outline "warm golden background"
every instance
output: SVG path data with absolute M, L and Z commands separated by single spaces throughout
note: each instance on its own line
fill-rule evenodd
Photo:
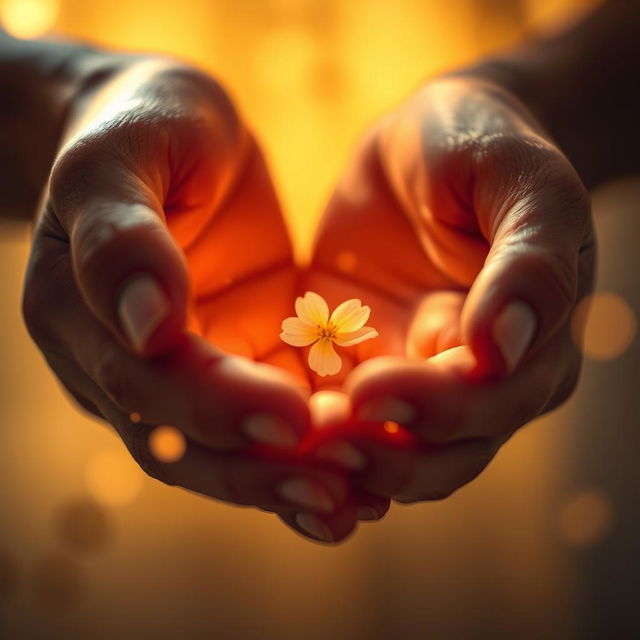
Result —
M 640 535 L 638 452 L 640 448 L 638 385 L 640 346 L 633 340 L 638 297 L 639 182 L 628 181 L 602 189 L 595 197 L 602 248 L 599 301 L 590 327 L 587 365 L 580 389 L 568 405 L 518 434 L 481 478 L 443 503 L 393 508 L 383 523 L 365 525 L 340 548 L 325 548 L 300 539 L 271 516 L 210 501 L 152 481 L 138 471 L 109 431 L 71 406 L 26 335 L 19 314 L 20 286 L 28 249 L 28 231 L 18 227 L 0 227 L 0 507 L 0 638 L 228 638 L 251 639 L 558 638 L 622 637 L 634 627 L 640 581 L 637 546 Z M 59 0 L 0 0 L 0 19 L 7 30 L 24 38 L 49 33 L 85 38 L 105 46 L 162 51 L 193 61 L 221 77 L 265 145 L 301 256 L 307 253 L 313 226 L 359 132 L 429 75 L 512 43 L 528 32 L 550 28 L 594 3 L 581 0 Z

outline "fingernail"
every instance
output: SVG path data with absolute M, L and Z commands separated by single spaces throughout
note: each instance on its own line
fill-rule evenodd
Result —
M 280 418 L 276 416 L 268 414 L 256 414 L 246 417 L 242 426 L 243 430 L 247 437 L 261 444 L 266 444 L 282 448 L 293 448 L 297 446 L 298 442 L 298 438 L 296 433 L 290 425 Z
M 316 516 L 309 513 L 298 513 L 295 518 L 296 524 L 304 531 L 313 537 L 326 542 L 333 542 L 334 540 L 333 536 L 329 527 Z
M 365 521 L 371 521 L 378 520 L 380 516 L 377 511 L 373 508 L 368 506 L 361 506 L 357 508 L 356 513 L 358 520 Z
M 143 351 L 150 337 L 169 313 L 169 302 L 164 292 L 158 283 L 152 276 L 142 275 L 136 277 L 128 282 L 119 298 L 118 313 L 121 324 L 132 346 L 139 352 Z
M 525 352 L 530 345 L 536 329 L 537 323 L 536 317 L 530 306 L 520 300 L 515 300 L 506 305 L 494 321 L 493 328 L 493 337 L 504 359 L 508 372 L 514 372 Z
M 377 400 L 369 401 L 362 406 L 358 412 L 359 419 L 363 421 L 390 421 L 404 424 L 411 423 L 415 418 L 415 411 L 413 407 L 405 401 L 395 398 L 385 398 Z
M 295 478 L 287 481 L 282 484 L 279 489 L 279 493 L 281 497 L 295 505 L 323 513 L 329 513 L 333 512 L 335 507 L 333 501 L 327 491 L 314 481 L 306 478 Z
M 314 456 L 319 460 L 326 462 L 332 463 L 350 470 L 357 471 L 364 469 L 367 463 L 366 458 L 363 453 L 347 442 L 334 441 L 324 444 L 317 449 Z

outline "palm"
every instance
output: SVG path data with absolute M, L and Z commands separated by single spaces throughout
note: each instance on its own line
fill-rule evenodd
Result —
M 221 206 L 216 207 L 204 194 L 199 208 L 168 207 L 168 222 L 173 234 L 186 253 L 194 291 L 190 328 L 223 350 L 283 368 L 313 390 L 340 387 L 349 372 L 362 361 L 382 355 L 407 355 L 407 340 L 416 311 L 425 295 L 436 292 L 461 292 L 471 284 L 468 265 L 460 259 L 486 245 L 479 234 L 457 233 L 458 255 L 451 256 L 440 248 L 448 239 L 437 235 L 451 233 L 446 224 L 428 230 L 441 244 L 424 247 L 419 235 L 430 221 L 414 221 L 394 193 L 380 167 L 372 138 L 357 152 L 353 164 L 328 205 L 318 233 L 311 267 L 304 272 L 294 264 L 290 244 L 275 192 L 260 153 L 255 149 L 241 178 Z M 344 364 L 338 374 L 321 378 L 307 367 L 306 349 L 287 346 L 279 338 L 282 320 L 293 313 L 294 299 L 309 289 L 324 296 L 332 309 L 348 298 L 358 298 L 373 309 L 369 323 L 381 333 L 378 338 L 347 348 L 337 348 Z M 190 184 L 191 196 L 207 193 L 205 176 L 199 184 L 197 174 Z M 465 220 L 464 212 L 451 206 L 444 214 Z M 423 355 L 432 355 L 447 346 L 446 342 L 423 350 Z M 441 300 L 450 308 L 451 294 Z M 462 300 L 462 293 L 455 293 L 453 298 Z
M 192 286 L 192 307 L 189 314 L 189 328 L 220 349 L 286 369 L 306 383 L 307 379 L 298 351 L 284 344 L 279 338 L 281 320 L 292 312 L 299 278 L 299 269 L 295 266 L 290 243 L 275 192 L 262 157 L 257 147 L 253 146 L 239 178 L 219 205 L 215 202 L 205 164 L 193 175 L 180 193 L 174 195 L 175 205 L 166 207 L 168 226 L 187 258 Z M 186 203 L 198 203 L 187 207 Z
M 438 214 L 449 218 L 449 224 L 425 211 L 420 216 L 413 216 L 399 194 L 402 184 L 389 184 L 389 168 L 382 169 L 379 158 L 378 138 L 370 137 L 358 150 L 344 178 L 330 201 L 317 235 L 313 262 L 307 278 L 307 287 L 320 293 L 333 305 L 347 298 L 357 297 L 372 307 L 370 324 L 381 333 L 377 339 L 357 345 L 344 360 L 346 365 L 340 375 L 328 381 L 316 380 L 321 385 L 339 384 L 353 366 L 372 357 L 389 355 L 404 356 L 418 348 L 421 356 L 431 356 L 459 342 L 459 314 L 465 294 L 486 255 L 488 245 L 479 231 L 463 228 L 476 224 L 458 204 L 438 194 L 441 205 Z M 419 149 L 406 147 L 400 156 L 419 167 L 424 160 Z M 421 303 L 428 295 L 429 314 L 426 318 Z M 447 251 L 447 245 L 455 247 L 455 251 Z M 414 325 L 419 316 L 421 326 Z

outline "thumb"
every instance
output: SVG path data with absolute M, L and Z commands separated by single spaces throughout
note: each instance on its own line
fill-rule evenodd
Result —
M 475 197 L 478 219 L 491 245 L 486 261 L 470 290 L 462 311 L 461 328 L 464 342 L 470 345 L 477 360 L 480 374 L 499 374 L 513 372 L 526 356 L 546 342 L 566 320 L 575 304 L 592 286 L 595 249 L 588 195 L 574 170 L 564 156 L 551 145 L 530 146 L 523 143 L 520 149 L 513 145 L 495 162 L 488 161 L 479 172 Z
M 188 297 L 188 275 L 183 253 L 170 234 L 164 220 L 162 205 L 154 192 L 161 192 L 161 188 L 151 189 L 119 155 L 104 153 L 88 153 L 85 147 L 77 158 L 72 152 L 57 163 L 53 170 L 48 207 L 69 237 L 75 279 L 84 300 L 93 313 L 134 351 L 148 356 L 167 350 L 182 334 L 186 321 Z

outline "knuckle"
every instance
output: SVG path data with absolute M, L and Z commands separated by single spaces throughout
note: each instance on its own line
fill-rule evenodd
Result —
M 505 175 L 509 177 L 516 175 L 525 176 L 534 175 L 540 165 L 545 163 L 548 159 L 558 153 L 551 145 L 540 136 L 535 134 L 524 134 L 520 132 L 504 131 L 500 132 L 493 132 L 489 135 L 482 136 L 475 141 L 475 157 L 481 168 L 499 175 Z
M 84 132 L 65 147 L 56 159 L 51 171 L 49 191 L 54 210 L 81 205 L 88 194 L 103 193 L 105 184 L 116 183 L 122 188 L 124 174 L 131 171 L 136 164 L 159 157 L 165 157 L 162 152 L 168 148 L 168 133 L 162 122 L 142 109 L 129 111 L 123 116 L 117 116 L 107 122 L 98 124 Z M 110 167 L 110 172 L 104 170 Z
M 199 105 L 203 104 L 212 107 L 215 115 L 215 120 L 223 124 L 225 130 L 237 130 L 240 124 L 237 112 L 227 92 L 219 82 L 211 76 L 196 68 L 188 66 L 178 65 L 159 71 L 158 80 L 163 86 L 169 84 L 180 88 L 184 94 L 193 98 L 193 103 Z M 206 111 L 195 109 L 187 111 L 178 108 L 174 113 L 180 118 L 211 126 L 210 110 Z

